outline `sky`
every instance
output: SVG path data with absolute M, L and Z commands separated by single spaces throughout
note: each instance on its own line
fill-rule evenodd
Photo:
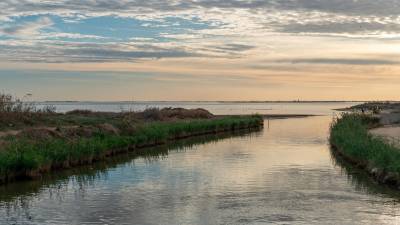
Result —
M 21 97 L 30 92 L 34 100 L 95 100 L 99 101 L 138 100 L 354 100 L 400 100 L 400 1 L 395 0 L 147 0 L 1 0 L 0 6 L 0 91 Z

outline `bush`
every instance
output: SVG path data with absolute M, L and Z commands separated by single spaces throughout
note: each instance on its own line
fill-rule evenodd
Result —
M 166 120 L 187 119 L 209 119 L 215 116 L 208 111 L 204 109 L 192 109 L 176 108 L 172 108 L 168 107 L 170 108 L 165 108 L 161 109 L 157 108 L 149 108 L 141 112 L 136 113 L 136 114 L 138 118 L 142 118 L 146 120 L 150 120 L 159 121 Z
M 83 110 L 77 109 L 75 110 L 69 111 L 64 114 L 69 115 L 89 115 L 93 114 L 93 111 L 89 110 Z
M 146 109 L 142 112 L 140 113 L 143 118 L 147 120 L 162 120 L 163 118 L 162 114 L 160 110 L 161 109 L 155 108 L 150 108 Z
M 24 124 L 31 125 L 35 123 L 39 119 L 46 115 L 54 114 L 56 110 L 54 106 L 47 106 L 42 109 L 37 109 L 34 103 L 24 102 L 20 99 L 8 94 L 0 94 L 0 126 L 13 126 L 16 124 Z
M 0 94 L 0 113 L 31 113 L 36 111 L 36 109 L 33 104 L 28 103 L 24 103 L 23 101 L 8 94 Z

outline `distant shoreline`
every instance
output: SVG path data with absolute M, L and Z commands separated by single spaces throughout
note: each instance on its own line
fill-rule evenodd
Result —
M 102 103 L 131 103 L 129 104 L 136 103 L 218 103 L 227 104 L 225 103 L 232 104 L 254 103 L 258 104 L 261 103 L 296 103 L 300 104 L 305 103 L 363 103 L 367 101 L 340 101 L 342 100 L 334 101 L 174 101 L 155 101 L 151 100 L 147 101 L 145 100 L 131 101 L 95 101 L 89 100 L 75 101 L 67 100 L 63 101 L 57 100 L 49 100 L 47 101 L 30 101 L 30 103 L 48 104 L 49 103 L 97 103 L 95 104 Z M 400 102 L 400 101 L 389 101 L 392 102 Z
M 311 117 L 320 116 L 322 115 L 308 114 L 258 114 L 256 115 L 260 116 L 265 119 L 281 119 L 298 118 L 302 118 Z M 216 115 L 216 117 L 221 117 L 221 118 L 225 117 L 234 116 L 244 116 L 242 115 Z

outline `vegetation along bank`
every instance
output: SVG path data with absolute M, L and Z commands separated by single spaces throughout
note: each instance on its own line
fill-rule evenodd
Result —
M 216 116 L 203 109 L 163 108 L 165 109 L 150 108 L 141 112 L 122 112 L 118 113 L 102 112 L 94 112 L 86 110 L 77 110 L 65 113 L 57 113 L 50 108 L 37 110 L 32 106 L 12 98 L 3 96 L 0 100 L 0 183 L 4 183 L 18 179 L 39 177 L 43 174 L 52 170 L 69 168 L 81 165 L 90 164 L 116 154 L 135 151 L 147 147 L 165 144 L 180 139 L 195 136 L 240 130 L 258 128 L 263 127 L 263 118 L 257 115 L 241 116 Z
M 387 141 L 385 138 L 373 135 L 369 130 L 376 127 L 381 126 L 379 116 L 360 113 L 345 113 L 340 117 L 335 119 L 331 125 L 330 140 L 333 150 L 337 152 L 348 161 L 366 170 L 376 181 L 400 188 L 400 150 L 396 144 Z

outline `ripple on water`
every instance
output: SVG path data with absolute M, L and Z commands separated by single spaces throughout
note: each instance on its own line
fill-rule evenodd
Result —
M 399 203 L 400 195 L 374 184 L 360 172 L 356 172 L 337 161 L 332 155 L 327 144 L 327 133 L 331 117 L 314 117 L 300 119 L 274 120 L 269 122 L 269 127 L 256 135 L 229 138 L 197 145 L 178 151 L 172 151 L 162 157 L 130 159 L 125 156 L 94 168 L 84 169 L 40 181 L 23 182 L 5 187 L 0 187 L 0 224 L 203 224 L 373 224 L 397 224 L 400 210 Z

